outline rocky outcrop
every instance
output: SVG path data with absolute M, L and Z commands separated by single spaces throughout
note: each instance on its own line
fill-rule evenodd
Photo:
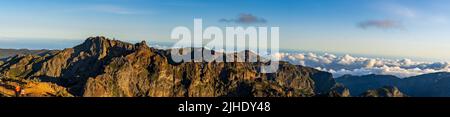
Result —
M 338 84 L 334 86 L 328 94 L 328 97 L 351 97 L 350 90 L 341 84 Z
M 108 39 L 104 37 L 92 37 L 87 39 L 84 43 L 72 48 L 65 49 L 56 53 L 45 56 L 30 55 L 24 56 L 17 56 L 12 58 L 0 66 L 0 74 L 10 77 L 25 79 L 39 79 L 43 82 L 50 82 L 66 88 L 75 96 L 99 97 L 218 97 L 222 96 L 231 97 L 292 97 L 313 96 L 321 94 L 328 94 L 335 85 L 335 82 L 330 73 L 320 71 L 306 67 L 293 65 L 286 62 L 279 62 L 279 71 L 275 73 L 266 74 L 258 72 L 260 66 L 266 63 L 256 62 L 257 63 L 244 62 L 199 62 L 187 61 L 180 63 L 173 62 L 170 57 L 170 50 L 161 50 L 148 47 L 145 42 L 134 44 Z M 238 53 L 218 53 L 219 56 L 234 56 Z M 197 51 L 204 50 L 203 48 L 191 48 L 192 51 Z M 248 51 L 244 51 L 249 56 L 258 56 Z
M 57 85 L 52 83 L 46 82 L 40 82 L 36 80 L 32 80 L 18 79 L 8 78 L 0 76 L 0 97 L 17 97 L 15 96 L 24 97 L 72 97 L 72 95 L 68 92 L 67 92 L 66 88 Z M 16 92 L 16 87 L 21 87 L 19 93 Z
M 385 86 L 385 87 L 377 89 L 371 90 L 369 90 L 360 95 L 362 97 L 408 97 L 404 94 L 396 87 Z

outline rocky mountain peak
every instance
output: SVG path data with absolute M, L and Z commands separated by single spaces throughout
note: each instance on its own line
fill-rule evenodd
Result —
M 98 37 L 89 37 L 89 38 L 85 40 L 85 42 L 73 48 L 77 51 L 82 51 L 95 53 L 99 53 L 106 52 L 110 49 L 112 48 L 115 49 L 121 49 L 130 50 L 134 49 L 134 45 L 129 43 L 113 39 L 109 39 L 105 37 L 101 36 L 96 36 Z
M 148 48 L 146 49 L 151 48 L 146 44 L 148 43 L 144 40 L 139 43 L 137 43 L 134 45 L 138 48 Z

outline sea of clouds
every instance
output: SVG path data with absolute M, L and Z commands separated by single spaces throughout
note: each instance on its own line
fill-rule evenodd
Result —
M 330 54 L 326 53 L 325 54 L 305 53 L 280 53 L 276 55 L 282 60 L 287 61 L 293 64 L 307 66 L 332 73 L 334 77 L 339 77 L 346 74 L 355 75 L 381 74 L 386 75 L 393 75 L 401 78 L 419 75 L 428 73 L 441 72 L 450 72 L 450 64 L 447 62 L 424 62 L 414 61 L 410 59 L 400 59 L 396 60 L 392 59 L 372 58 L 360 57 L 355 57 L 348 54 L 340 56 L 334 54 Z
M 309 52 L 302 53 L 298 52 L 281 52 L 274 55 L 280 59 L 280 60 L 289 62 L 296 65 L 301 65 L 315 68 L 319 70 L 326 71 L 332 73 L 335 78 L 348 74 L 353 75 L 365 75 L 372 74 L 393 75 L 402 78 L 424 74 L 438 72 L 450 72 L 450 62 L 428 62 L 414 61 L 410 59 L 391 59 L 379 58 L 361 57 L 357 57 L 347 54 L 339 56 L 335 54 L 326 53 L 322 54 L 313 53 Z M 167 44 L 159 44 L 157 43 L 151 46 L 158 48 L 163 49 L 171 48 L 168 46 L 163 46 Z

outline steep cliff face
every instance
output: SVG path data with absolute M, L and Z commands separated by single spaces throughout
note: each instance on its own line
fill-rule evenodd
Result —
M 148 47 L 146 43 L 131 44 L 115 40 L 107 39 L 103 37 L 93 37 L 87 39 L 84 43 L 73 48 L 69 48 L 47 56 L 35 56 L 31 55 L 14 57 L 0 66 L 0 74 L 4 74 L 7 77 L 12 77 L 24 79 L 39 79 L 43 82 L 51 82 L 67 88 L 74 96 L 103 97 L 111 97 L 115 96 L 126 97 L 207 97 L 229 96 L 238 97 L 245 96 L 250 97 L 254 96 L 259 97 L 287 97 L 314 96 L 320 94 L 327 94 L 335 84 L 334 80 L 330 73 L 323 72 L 307 67 L 293 65 L 285 62 L 279 62 L 280 66 L 279 72 L 268 74 L 258 73 L 259 68 L 263 63 L 237 62 L 189 62 L 175 63 L 171 61 L 170 54 L 170 50 L 161 50 Z M 199 51 L 199 49 L 192 48 L 192 51 Z M 232 56 L 232 54 L 225 54 L 222 56 Z M 246 51 L 249 56 L 255 54 L 250 54 Z

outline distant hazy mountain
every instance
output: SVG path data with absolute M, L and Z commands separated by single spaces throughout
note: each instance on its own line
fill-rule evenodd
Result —
M 351 95 L 357 94 L 361 94 L 367 91 L 367 90 L 371 90 L 381 88 L 385 86 L 393 86 L 398 87 L 399 90 L 409 96 L 418 97 L 450 97 L 450 73 L 446 72 L 440 72 L 438 73 L 434 73 L 404 78 L 399 78 L 394 76 L 388 75 L 373 75 L 355 76 L 347 75 L 337 78 L 336 81 L 343 84 L 350 89 Z
M 52 52 L 56 52 L 56 50 L 36 50 L 20 49 L 0 49 L 0 59 L 10 57 L 17 55 L 29 55 L 27 54 L 36 55 L 40 55 L 40 56 L 51 53 Z

